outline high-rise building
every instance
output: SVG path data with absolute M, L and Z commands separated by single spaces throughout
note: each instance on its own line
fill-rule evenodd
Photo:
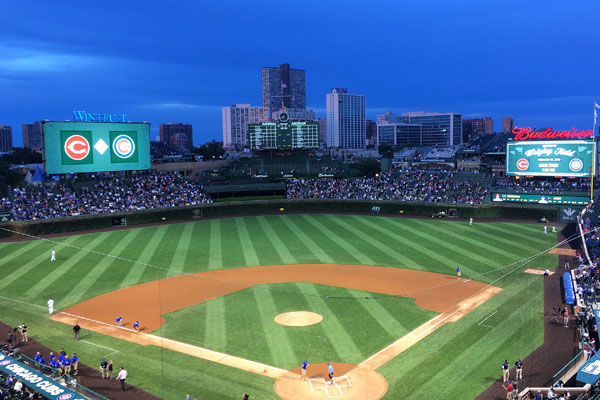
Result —
M 377 146 L 377 125 L 374 121 L 370 120 L 366 120 L 366 146 Z
M 167 123 L 165 124 L 161 124 L 159 128 L 160 134 L 160 142 L 174 146 L 187 151 L 193 147 L 193 129 L 191 124 L 175 123 Z
M 502 121 L 502 132 L 505 133 L 511 133 L 514 127 L 514 120 L 509 116 L 505 116 Z
M 0 153 L 12 152 L 13 143 L 12 138 L 12 127 L 7 125 L 0 124 Z
M 40 152 L 42 151 L 42 138 L 41 123 L 36 121 L 32 124 L 22 124 L 22 130 L 23 146 L 32 150 Z
M 408 122 L 408 117 L 405 117 L 401 115 L 395 114 L 394 115 L 392 111 L 389 110 L 384 113 L 386 114 L 378 115 L 376 117 L 376 121 L 377 125 L 379 125 L 385 122 L 394 123 L 404 123 Z
M 223 144 L 225 148 L 232 149 L 240 149 L 248 144 L 248 123 L 267 122 L 269 119 L 269 109 L 266 107 L 253 107 L 249 104 L 236 104 L 229 107 L 223 107 L 222 111 L 223 125 Z
M 451 146 L 463 144 L 462 115 L 453 113 L 443 113 L 419 111 L 420 112 L 409 112 L 401 114 L 405 118 L 405 123 L 422 125 L 422 136 L 421 145 L 426 146 L 431 146 L 435 145 L 442 146 Z
M 279 68 L 273 67 L 265 67 L 261 69 L 262 93 L 262 106 L 268 108 L 271 113 L 282 109 L 283 107 L 302 110 L 306 108 L 306 83 L 304 70 L 290 68 L 290 64 L 281 64 Z
M 488 134 L 494 133 L 494 122 L 492 118 L 490 117 L 485 117 L 485 133 Z
M 319 126 L 319 138 L 320 148 L 325 148 L 327 145 L 327 122 L 326 118 L 318 118 Z
M 366 138 L 366 97 L 363 95 L 349 94 L 347 89 L 339 88 L 334 88 L 331 93 L 326 94 L 327 137 L 327 146 L 330 147 L 350 149 L 364 149 Z
M 284 112 L 288 115 L 289 119 L 295 121 L 316 121 L 316 116 L 314 111 L 310 109 L 301 109 L 287 108 L 284 110 L 280 110 L 272 112 L 271 119 L 275 120 L 279 120 L 280 114 Z
M 485 133 L 485 120 L 482 118 L 475 119 L 463 119 L 463 142 L 468 142 L 477 135 Z
M 397 146 L 401 145 L 410 146 L 418 146 L 422 145 L 423 139 L 422 131 L 424 127 L 420 124 L 408 124 L 400 122 L 390 122 L 384 121 L 377 125 L 378 145 L 388 145 Z

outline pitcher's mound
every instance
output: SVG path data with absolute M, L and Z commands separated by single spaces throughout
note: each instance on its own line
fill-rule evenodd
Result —
M 342 397 L 346 400 L 376 400 L 382 398 L 387 390 L 387 382 L 383 376 L 370 368 L 341 363 L 332 363 L 334 370 L 334 384 L 330 384 L 327 375 L 327 363 L 309 364 L 307 371 L 307 379 L 303 382 L 300 367 L 294 369 L 284 374 L 277 379 L 274 386 L 276 394 L 284 400 L 307 399 L 305 400 L 328 399 L 332 397 Z
M 319 314 L 311 312 L 305 311 L 294 311 L 296 312 L 291 312 L 280 314 L 275 317 L 275 322 L 282 325 L 291 326 L 306 326 L 316 324 L 323 320 L 323 316 Z

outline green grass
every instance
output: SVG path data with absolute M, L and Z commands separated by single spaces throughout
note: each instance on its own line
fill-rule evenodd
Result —
M 439 398 L 472 399 L 499 377 L 499 364 L 505 359 L 523 358 L 543 341 L 543 277 L 520 273 L 526 268 L 556 268 L 557 257 L 546 254 L 519 268 L 519 260 L 544 251 L 556 244 L 556 235 L 544 235 L 541 225 L 510 223 L 468 223 L 453 221 L 342 215 L 274 215 L 210 220 L 65 237 L 44 241 L 0 243 L 0 316 L 5 323 L 14 324 L 26 321 L 33 337 L 55 349 L 62 347 L 80 354 L 83 362 L 95 367 L 106 353 L 102 348 L 71 341 L 71 327 L 47 319 L 46 300 L 52 295 L 57 310 L 116 289 L 177 274 L 243 266 L 300 263 L 370 264 L 453 274 L 458 264 L 466 277 L 501 286 L 505 290 L 457 322 L 448 324 L 379 369 L 389 382 L 388 398 Z M 312 295 L 331 296 L 340 291 L 361 297 L 357 292 L 325 286 L 299 283 L 285 285 L 286 295 L 272 286 L 245 290 L 167 316 L 168 324 L 161 329 L 168 336 L 285 368 L 296 367 L 299 360 L 359 362 L 429 317 L 427 313 L 402 301 L 325 300 Z M 235 399 L 245 390 L 260 399 L 276 398 L 271 379 L 150 346 L 141 346 L 86 331 L 86 340 L 119 351 L 111 357 L 116 364 L 128 367 L 130 382 L 167 399 L 181 399 L 188 393 L 204 398 Z M 305 328 L 281 327 L 272 323 L 273 314 L 302 306 L 326 316 L 322 324 Z M 56 248 L 58 261 L 49 262 L 51 248 Z M 483 325 L 478 323 L 495 312 Z M 191 325 L 187 333 L 182 321 Z M 321 333 L 303 334 L 305 329 Z
M 296 368 L 301 360 L 308 358 L 313 362 L 345 362 L 357 364 L 438 314 L 421 309 L 412 298 L 385 297 L 380 294 L 302 282 L 294 283 L 260 285 L 221 297 L 165 315 L 166 324 L 156 332 L 162 336 L 286 369 Z M 303 327 L 293 327 L 283 326 L 274 322 L 274 316 L 291 311 L 311 311 L 322 315 L 325 319 L 319 324 Z M 317 295 L 331 296 L 327 300 Z

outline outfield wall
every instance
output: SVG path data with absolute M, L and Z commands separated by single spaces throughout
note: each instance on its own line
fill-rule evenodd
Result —
M 253 214 L 294 213 L 345 213 L 420 216 L 431 216 L 439 212 L 456 209 L 460 218 L 472 218 L 476 219 L 499 218 L 531 220 L 538 220 L 544 216 L 551 221 L 558 221 L 560 208 L 549 206 L 510 205 L 498 204 L 477 206 L 457 204 L 399 202 L 391 201 L 336 200 L 270 200 L 268 201 L 256 201 L 236 202 L 145 210 L 122 213 L 101 214 L 30 221 L 21 221 L 0 224 L 0 237 L 19 235 L 8 231 L 35 236 L 39 235 L 111 228 L 113 218 L 127 218 L 127 225 L 135 225 L 196 218 L 213 217 L 222 217 Z

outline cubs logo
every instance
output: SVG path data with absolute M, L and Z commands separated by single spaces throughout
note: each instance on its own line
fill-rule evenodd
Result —
M 78 161 L 85 159 L 88 155 L 90 151 L 90 145 L 87 139 L 80 135 L 72 135 L 67 138 L 64 143 L 64 151 L 67 156 L 73 160 Z
M 583 162 L 581 159 L 575 158 L 569 162 L 569 167 L 572 171 L 576 172 L 580 171 L 583 167 Z
M 135 143 L 132 138 L 126 135 L 119 135 L 114 139 L 112 146 L 114 154 L 118 157 L 124 159 L 131 157 L 135 151 Z
M 522 158 L 517 161 L 517 168 L 522 171 L 527 170 L 529 166 L 529 163 L 527 159 Z
M 66 400 L 70 399 L 74 397 L 74 395 L 70 393 L 65 393 L 67 394 L 63 394 L 56 398 L 59 400 Z
M 0 366 L 4 366 L 9 364 L 12 362 L 9 360 L 2 360 L 4 361 L 0 361 Z

